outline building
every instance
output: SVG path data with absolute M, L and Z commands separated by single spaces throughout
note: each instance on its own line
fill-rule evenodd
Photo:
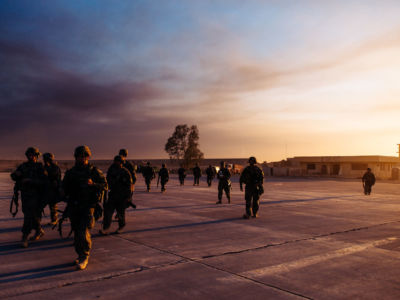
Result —
M 350 178 L 361 178 L 367 168 L 371 168 L 372 171 L 378 179 L 400 179 L 399 176 L 400 158 L 391 156 L 306 156 L 302 157 L 297 157 L 289 158 L 278 166 L 274 166 L 266 171 L 275 176 L 283 175 L 294 176 L 322 176 Z

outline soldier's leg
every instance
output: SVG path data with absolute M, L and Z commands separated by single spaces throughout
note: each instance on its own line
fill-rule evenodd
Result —
M 252 195 L 251 190 L 247 189 L 245 189 L 245 193 L 246 209 L 246 214 L 249 218 L 252 214 L 252 209 L 251 205 L 252 199 Z
M 167 183 L 163 180 L 161 180 L 161 190 L 162 192 L 166 190 L 165 186 L 166 184 Z
M 112 218 L 115 208 L 113 199 L 111 196 L 105 204 L 104 202 L 104 214 L 103 218 L 102 231 L 99 233 L 106 233 L 106 232 L 110 227 L 112 222 Z M 117 210 L 118 219 L 119 221 L 119 215 Z
M 223 191 L 223 187 L 222 187 L 221 183 L 219 183 L 218 188 L 218 200 L 216 204 L 217 204 L 221 203 Z
M 147 187 L 147 191 L 150 191 L 150 186 L 151 180 L 147 178 L 146 177 L 145 182 Z
M 253 201 L 252 202 L 253 205 L 252 206 L 253 217 L 257 217 L 258 215 L 259 205 L 260 201 L 260 197 L 257 190 L 254 190 L 252 194 Z
M 230 187 L 229 185 L 225 185 L 224 188 L 225 193 L 228 200 L 228 203 L 230 203 Z
M 95 222 L 93 214 L 94 212 L 94 208 L 91 208 L 83 212 L 80 215 L 79 225 L 77 230 L 73 235 L 77 234 L 77 238 L 75 240 L 75 249 L 79 256 L 78 269 L 85 269 L 88 263 L 88 260 L 92 246 L 92 242 L 91 238 L 90 229 L 93 228 Z
M 57 205 L 54 201 L 53 203 L 49 204 L 51 219 L 51 221 L 52 223 L 57 221 L 58 217 L 57 209 Z
M 368 196 L 371 192 L 371 187 L 373 186 L 369 185 L 366 185 L 367 192 Z
M 125 214 L 125 208 L 126 206 L 124 202 L 123 201 L 117 205 L 116 209 L 119 216 L 118 223 L 119 223 L 119 227 L 117 231 L 117 233 L 120 233 L 125 226 L 126 225 Z

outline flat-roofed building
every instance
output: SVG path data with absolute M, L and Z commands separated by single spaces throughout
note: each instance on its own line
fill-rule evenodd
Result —
M 308 176 L 312 175 L 327 176 L 335 176 L 347 178 L 361 178 L 367 168 L 370 168 L 377 178 L 382 179 L 399 179 L 399 174 L 400 158 L 392 156 L 382 156 L 372 155 L 370 156 L 305 156 L 289 158 L 287 160 L 287 174 L 293 176 Z

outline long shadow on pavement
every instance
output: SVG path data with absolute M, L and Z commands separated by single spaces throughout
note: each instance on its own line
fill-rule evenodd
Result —
M 73 263 L 67 263 L 51 266 L 39 268 L 35 268 L 26 270 L 13 272 L 2 274 L 0 274 L 0 278 L 11 277 L 13 278 L 0 279 L 0 283 L 14 282 L 22 280 L 42 278 L 56 275 L 66 273 L 74 272 L 75 270 L 70 267 L 74 265 Z
M 163 230 L 173 229 L 180 228 L 192 227 L 196 226 L 212 224 L 216 224 L 220 223 L 227 222 L 242 220 L 242 218 L 240 218 L 234 217 L 236 218 L 231 218 L 223 219 L 208 221 L 192 223 L 183 224 L 160 227 L 151 228 L 135 230 L 127 231 L 123 232 L 126 233 L 132 233 L 145 232 Z
M 37 241 L 30 243 L 28 248 L 21 248 L 21 242 L 12 242 L 4 243 L 0 244 L 0 256 L 7 255 L 37 251 L 44 251 L 58 249 L 68 247 L 72 247 L 72 238 L 66 239 L 57 239 Z

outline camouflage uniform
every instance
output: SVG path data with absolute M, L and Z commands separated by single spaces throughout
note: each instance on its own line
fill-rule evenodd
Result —
M 112 220 L 112 216 L 115 210 L 117 211 L 119 227 L 118 230 L 119 233 L 126 225 L 125 218 L 125 209 L 129 206 L 129 202 L 131 198 L 132 184 L 132 179 L 131 174 L 127 168 L 114 164 L 110 166 L 107 172 L 107 182 L 109 186 L 109 190 L 108 199 L 104 204 L 103 232 L 107 231 L 110 228 Z
M 216 174 L 216 172 L 215 167 L 214 169 L 211 165 L 206 169 L 207 179 L 207 183 L 209 187 L 211 186 L 212 182 L 212 181 L 214 178 Z
M 186 170 L 182 167 L 178 169 L 178 173 L 180 184 L 180 185 L 184 185 L 184 181 L 186 176 Z
M 169 170 L 163 164 L 163 166 L 159 171 L 159 175 L 161 186 L 161 192 L 164 192 L 166 190 L 165 186 L 169 179 Z
M 48 175 L 46 183 L 45 194 L 45 205 L 49 205 L 51 220 L 52 224 L 53 223 L 57 222 L 57 202 L 59 201 L 61 184 L 61 170 L 59 166 L 51 159 L 51 161 L 45 160 L 44 168 Z M 48 153 L 46 153 L 42 156 L 45 158 Z
M 194 184 L 192 185 L 199 185 L 199 181 L 202 174 L 200 167 L 196 164 L 197 165 L 193 168 Z
M 74 232 L 74 246 L 79 258 L 78 268 L 80 263 L 86 260 L 86 265 L 80 269 L 86 268 L 87 260 L 89 256 L 92 245 L 90 230 L 94 226 L 95 220 L 93 215 L 96 205 L 101 199 L 104 192 L 107 188 L 107 182 L 102 172 L 97 168 L 90 164 L 82 164 L 77 162 L 74 167 L 73 167 L 66 172 L 63 181 L 63 187 L 65 195 L 68 200 L 69 217 L 71 222 L 72 231 Z M 79 151 L 78 147 L 75 152 L 75 156 L 76 158 Z M 90 149 L 89 152 L 87 156 L 90 156 Z M 91 180 L 92 184 L 87 183 Z
M 148 162 L 147 166 L 143 167 L 142 170 L 142 174 L 145 180 L 146 186 L 147 186 L 147 190 L 148 192 L 150 191 L 151 181 L 156 177 L 154 169 L 151 167 L 149 163 Z
M 362 178 L 362 180 L 364 187 L 364 194 L 366 195 L 370 195 L 373 184 L 374 185 L 376 180 L 374 174 L 370 171 L 372 170 L 368 168 L 367 172 L 365 172 Z
M 231 174 L 228 169 L 224 166 L 221 166 L 220 170 L 217 173 L 217 178 L 219 179 L 218 188 L 218 200 L 217 204 L 220 204 L 222 200 L 223 191 L 225 191 L 226 196 L 228 200 L 228 203 L 230 203 L 230 194 L 231 184 L 230 177 L 231 179 Z
M 245 186 L 246 214 L 242 217 L 247 218 L 251 216 L 256 217 L 259 209 L 259 200 L 260 196 L 263 192 L 263 180 L 264 176 L 263 172 L 259 167 L 255 165 L 256 162 L 254 157 L 254 163 L 246 167 L 241 174 L 240 179 L 240 185 L 241 191 L 244 182 Z M 253 160 L 253 157 L 249 159 Z
M 34 239 L 42 236 L 44 232 L 41 227 L 41 215 L 43 207 L 43 193 L 47 175 L 41 162 L 28 161 L 23 163 L 17 167 L 16 171 L 11 174 L 11 178 L 16 181 L 21 193 L 22 211 L 24 215 L 24 220 L 22 230 L 23 237 L 22 238 L 24 247 L 28 247 L 27 238 L 31 231 L 35 229 L 35 235 Z M 28 148 L 27 152 L 32 148 Z

